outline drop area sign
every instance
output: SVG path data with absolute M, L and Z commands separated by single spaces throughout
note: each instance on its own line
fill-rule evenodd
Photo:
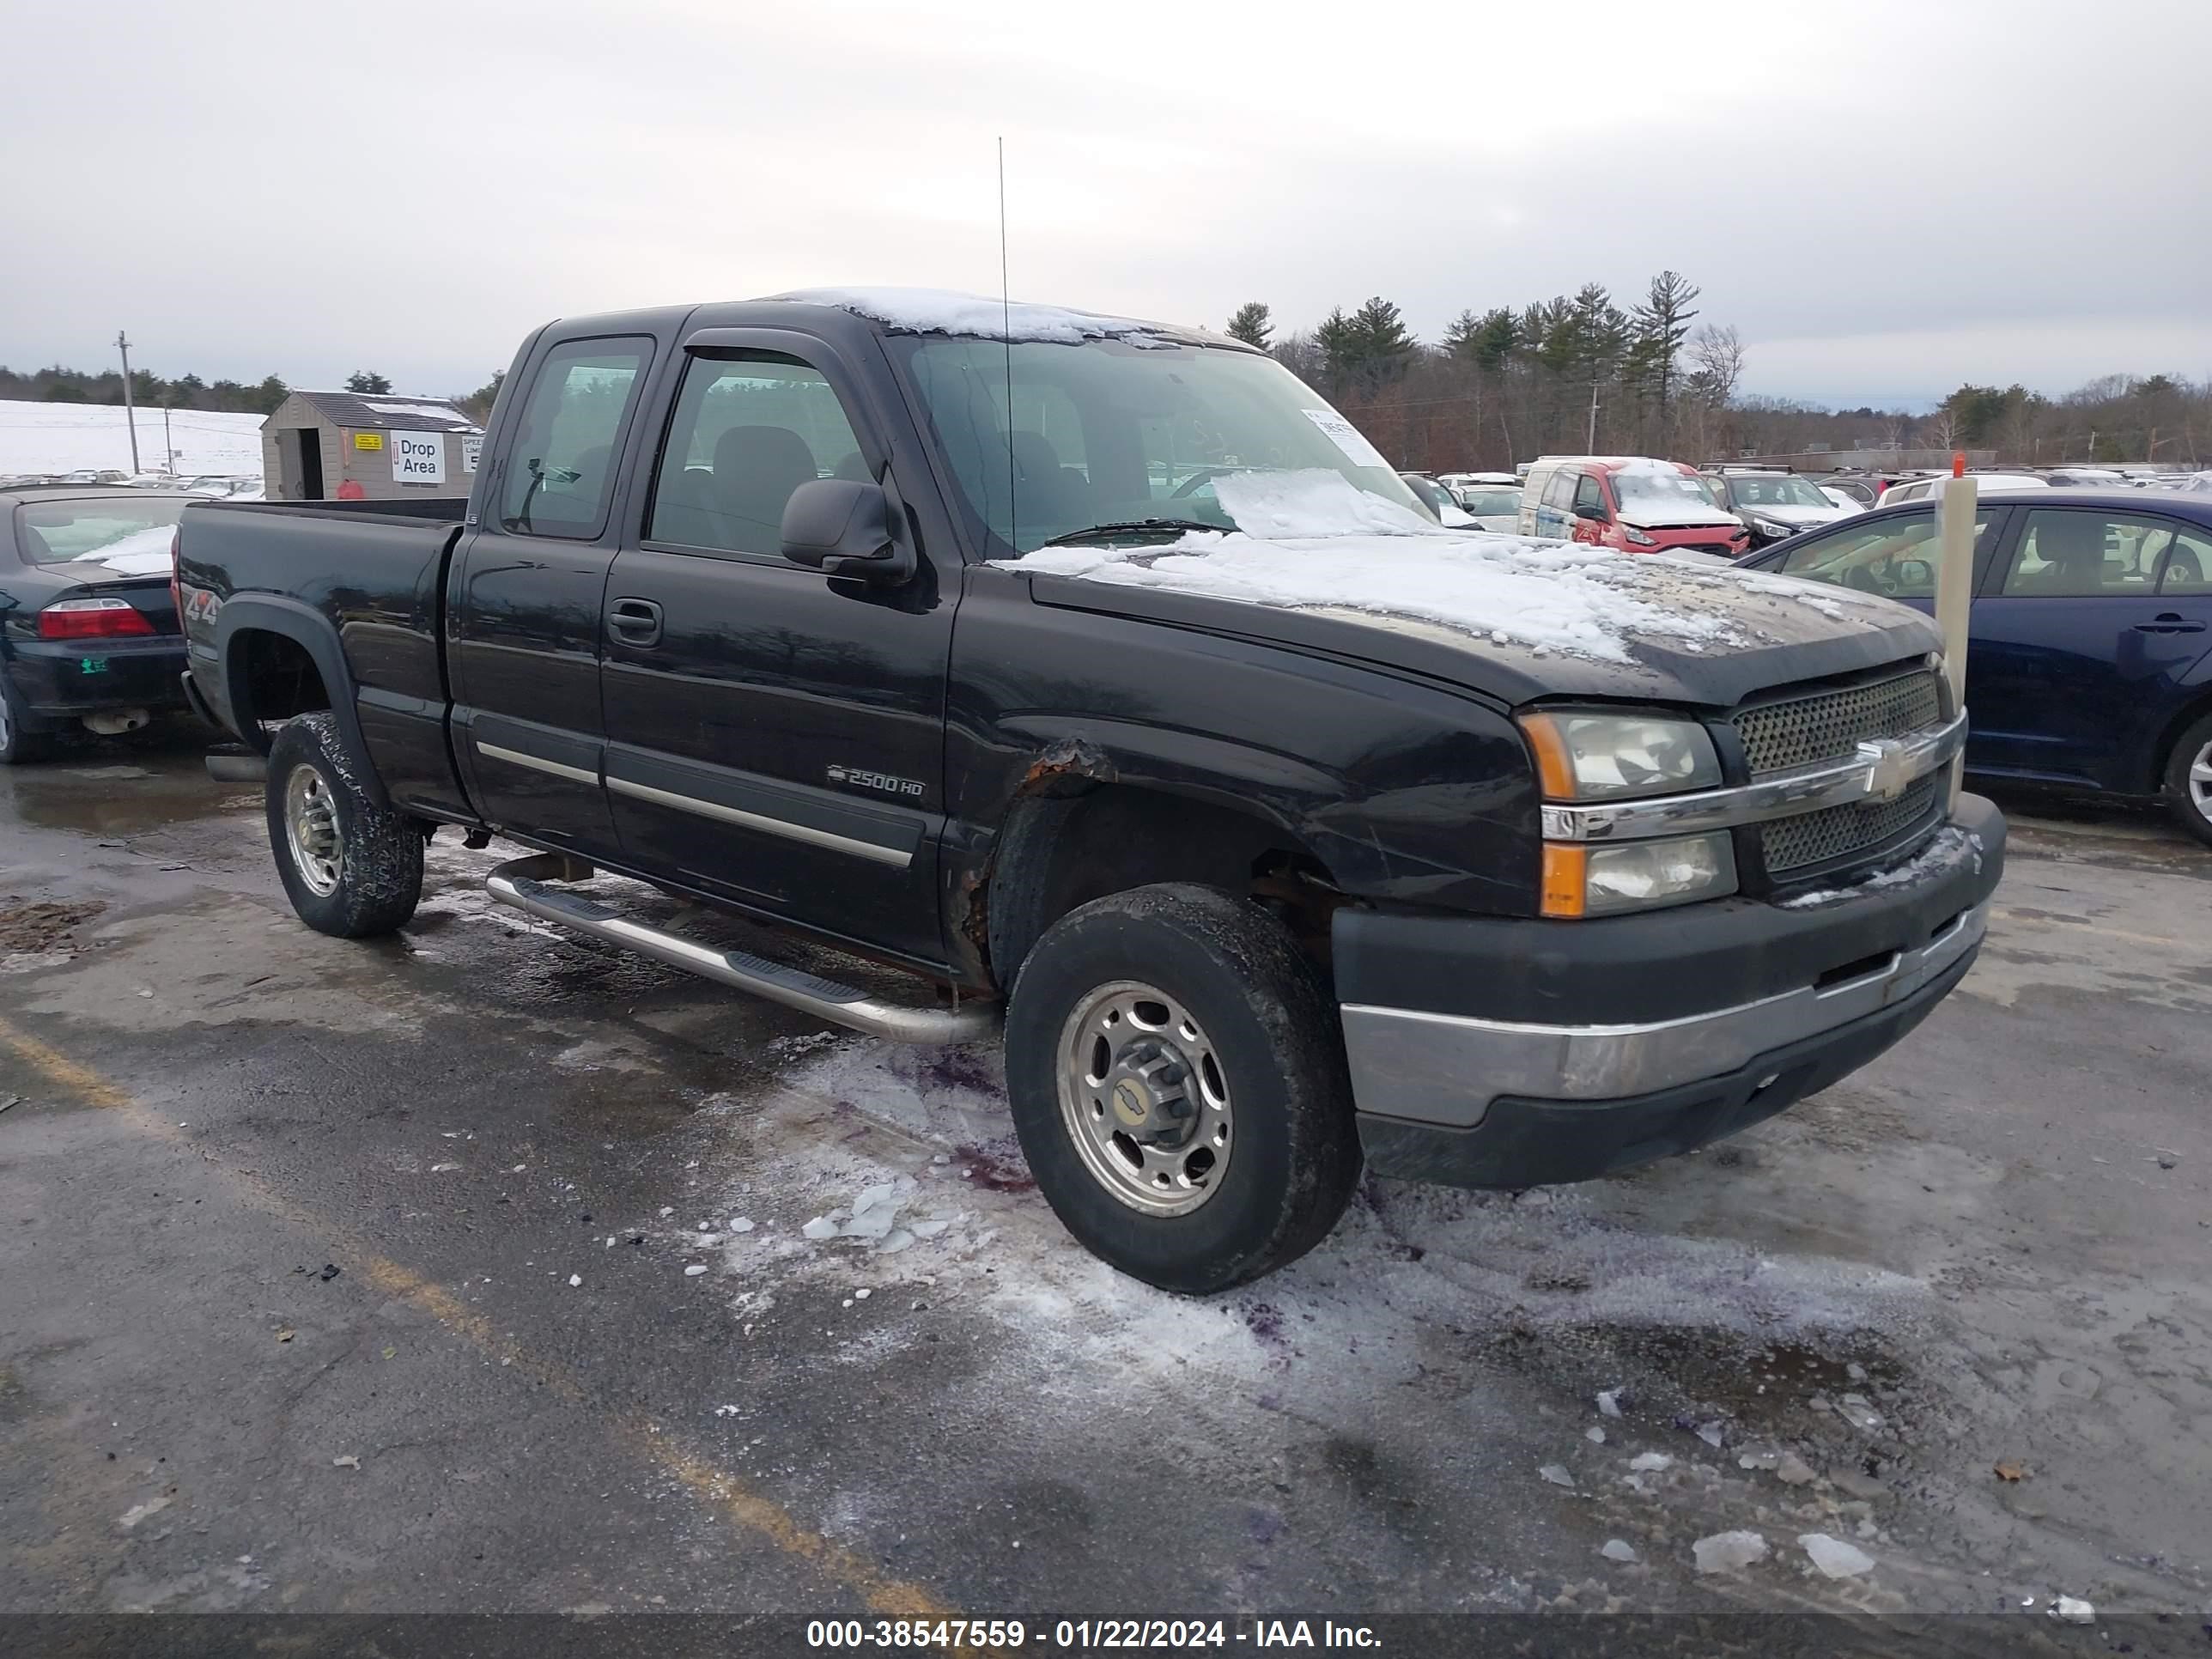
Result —
M 392 434 L 392 477 L 396 483 L 434 484 L 445 483 L 445 434 L 440 433 L 395 431 Z

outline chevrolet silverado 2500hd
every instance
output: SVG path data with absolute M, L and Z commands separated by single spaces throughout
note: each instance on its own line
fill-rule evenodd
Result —
M 1004 1029 L 1012 1116 L 1042 1193 L 1081 1243 L 1133 1275 L 1187 1292 L 1234 1285 L 1290 1261 L 1329 1231 L 1359 1173 L 1510 1188 L 1589 1177 L 1729 1134 L 1838 1079 L 1898 1041 L 1968 971 L 2005 849 L 2002 817 L 1948 782 L 1963 732 L 1928 620 L 1881 599 L 1772 578 L 1442 529 L 1355 428 L 1262 352 L 1175 326 L 908 290 L 813 290 L 768 300 L 571 319 L 542 327 L 514 357 L 465 501 L 192 506 L 179 527 L 177 573 L 194 703 L 266 757 L 267 824 L 283 884 L 309 926 L 353 938 L 399 928 L 419 896 L 424 841 L 445 825 L 536 848 L 489 877 L 493 896 L 574 930 L 877 1035 L 944 1043 Z M 905 1002 L 643 922 L 564 885 L 599 868 L 908 970 L 929 988 Z

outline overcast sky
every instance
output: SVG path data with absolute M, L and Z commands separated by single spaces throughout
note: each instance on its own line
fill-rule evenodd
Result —
M 546 317 L 626 306 L 744 297 L 799 285 L 872 283 L 998 289 L 994 138 L 1005 135 L 1015 295 L 1218 327 L 1239 301 L 1264 299 L 1287 328 L 1381 292 L 1431 340 L 1462 307 L 1517 305 L 1600 279 L 1624 301 L 1668 265 L 1703 286 L 1703 319 L 1735 323 L 1749 344 L 1747 390 L 1844 405 L 1936 398 L 1967 378 L 2063 391 L 2103 372 L 2212 374 L 2212 145 L 2201 83 L 2212 56 L 2212 0 L 1833 0 L 1500 5 L 1048 0 L 933 6 L 760 0 L 0 0 L 9 76 L 0 102 L 0 363 L 98 365 L 126 326 L 146 368 L 319 386 L 366 366 L 416 392 L 475 387 Z

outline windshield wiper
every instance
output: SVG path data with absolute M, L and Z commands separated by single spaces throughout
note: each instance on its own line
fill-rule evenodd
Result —
M 1150 518 L 1142 520 L 1105 523 L 1054 537 L 1037 544 L 1041 547 L 1085 544 L 1095 539 L 1115 536 L 1155 533 L 1178 535 L 1188 532 L 1224 532 L 1228 526 L 1188 519 Z

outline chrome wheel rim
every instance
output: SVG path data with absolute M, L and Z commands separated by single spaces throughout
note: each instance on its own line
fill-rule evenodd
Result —
M 0 695 L 0 750 L 9 747 L 12 740 L 12 717 L 5 695 Z
M 2188 776 L 2188 790 L 2192 805 L 2201 817 L 2212 818 L 2212 743 L 2207 743 L 2199 751 L 2191 763 Z
M 319 897 L 327 897 L 337 890 L 343 875 L 342 842 L 332 793 L 323 775 L 312 766 L 303 765 L 295 768 L 285 785 L 284 815 L 289 853 L 295 870 L 309 890 Z
M 1079 1001 L 1062 1027 L 1057 1090 L 1065 1127 L 1088 1173 L 1118 1200 L 1146 1214 L 1166 1217 L 1188 1213 L 1207 1202 L 1219 1188 L 1233 1152 L 1233 1118 L 1226 1074 L 1212 1041 L 1182 1004 L 1154 987 L 1130 980 L 1099 986 Z

